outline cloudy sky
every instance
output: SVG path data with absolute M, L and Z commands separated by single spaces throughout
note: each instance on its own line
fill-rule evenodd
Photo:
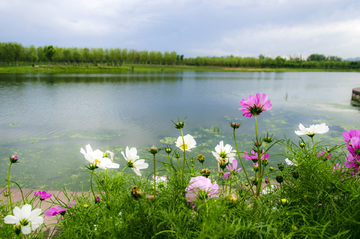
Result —
M 26 46 L 32 45 L 41 46 L 50 44 L 61 47 L 99 47 L 108 48 L 115 47 L 141 50 L 174 51 L 187 57 L 232 55 L 239 56 L 257 56 L 261 54 L 273 57 L 295 55 L 307 56 L 313 53 L 339 56 L 343 58 L 360 57 L 360 0 L 354 0 L 60 0 L 0 0 L 0 42 L 16 41 Z

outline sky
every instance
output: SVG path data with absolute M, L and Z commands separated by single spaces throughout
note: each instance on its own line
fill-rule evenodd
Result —
M 314 53 L 339 56 L 343 58 L 360 57 L 360 0 L 354 0 L 174 0 L 31 0 L 0 0 L 0 42 L 18 42 L 26 46 L 38 46 L 51 45 L 61 47 L 113 48 L 164 51 L 174 51 L 186 57 L 209 56 L 224 56 L 231 55 L 245 57 L 256 57 L 262 54 L 270 57 L 283 56 L 307 56 Z

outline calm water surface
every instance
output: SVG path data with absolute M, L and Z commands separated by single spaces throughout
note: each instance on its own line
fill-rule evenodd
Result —
M 345 130 L 360 129 L 360 109 L 350 105 L 351 89 L 360 86 L 360 73 L 329 73 L 323 72 L 305 73 L 225 72 L 198 72 L 103 74 L 0 74 L 0 170 L 1 178 L 6 178 L 9 161 L 8 155 L 18 154 L 20 163 L 12 167 L 12 178 L 25 188 L 35 188 L 58 189 L 63 186 L 71 190 L 87 189 L 89 175 L 84 172 L 85 159 L 79 152 L 80 148 L 90 143 L 92 147 L 115 152 L 115 162 L 120 163 L 121 170 L 126 164 L 120 153 L 127 146 L 139 148 L 140 158 L 151 158 L 146 149 L 153 145 L 160 147 L 173 145 L 180 132 L 173 127 L 171 121 L 187 117 L 184 133 L 193 135 L 196 139 L 198 147 L 190 154 L 195 157 L 199 153 L 205 154 L 206 166 L 214 169 L 216 165 L 211 152 L 221 139 L 234 146 L 229 120 L 243 124 L 237 132 L 240 150 L 251 151 L 254 134 L 254 119 L 244 117 L 238 109 L 240 100 L 258 92 L 267 94 L 271 100 L 273 108 L 259 116 L 259 132 L 268 132 L 279 138 L 287 137 L 297 142 L 298 140 L 294 132 L 300 122 L 306 125 L 323 122 L 330 126 L 330 132 L 321 138 L 326 144 L 333 145 L 342 142 L 341 134 Z M 272 167 L 284 159 L 281 148 L 275 147 L 271 155 Z M 160 159 L 165 159 L 164 152 L 160 152 Z M 152 172 L 148 170 L 143 174 L 147 176 Z M 247 162 L 249 168 L 252 162 Z

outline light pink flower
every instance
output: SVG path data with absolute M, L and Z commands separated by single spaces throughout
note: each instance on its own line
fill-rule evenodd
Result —
M 243 156 L 244 158 L 254 160 L 256 160 L 254 161 L 258 160 L 258 153 L 253 150 L 249 153 L 246 151 L 244 151 L 245 154 Z M 264 158 L 268 158 L 269 156 L 269 154 L 264 155 L 265 152 L 264 149 L 262 151 L 261 160 L 264 160 Z
M 218 194 L 219 187 L 217 183 L 215 182 L 212 184 L 210 179 L 206 178 L 202 176 L 192 177 L 191 179 L 188 186 L 185 190 L 187 192 L 185 196 L 188 200 L 188 201 L 193 202 L 197 201 L 198 199 L 203 200 L 210 198 L 218 197 L 217 192 Z
M 265 93 L 264 93 L 261 98 L 260 92 L 255 95 L 250 95 L 247 100 L 243 99 L 241 100 L 240 105 L 246 108 L 240 108 L 238 109 L 243 111 L 243 116 L 249 117 L 259 115 L 264 111 L 270 110 L 272 107 L 272 105 L 270 101 Z
M 360 158 L 360 137 L 352 137 L 349 143 L 349 145 L 347 142 L 347 147 L 349 151 L 353 156 L 358 158 L 359 160 Z
M 235 175 L 242 169 L 240 168 L 236 168 L 238 167 L 238 163 L 236 159 L 233 159 L 232 164 L 231 166 L 230 164 L 225 167 L 230 171 L 224 173 L 224 177 L 227 181 L 231 174 L 234 175 Z
M 356 160 L 355 159 L 351 153 L 347 153 L 346 157 L 345 166 L 351 174 L 352 175 L 353 175 L 357 173 L 359 168 L 359 162 Z
M 63 215 L 68 209 L 69 208 L 64 207 L 65 203 L 61 201 L 62 205 L 56 205 L 56 206 L 51 208 L 46 211 L 45 212 L 45 216 L 49 217 L 54 216 L 60 213 L 61 214 Z M 74 200 L 72 200 L 72 206 L 70 202 L 68 204 L 69 207 L 71 208 L 76 204 Z
M 332 156 L 331 152 L 330 154 L 329 152 L 328 155 L 326 151 L 321 151 L 323 152 L 319 152 L 317 155 L 317 157 L 321 158 L 325 160 L 325 159 L 330 160 Z
M 53 195 L 52 194 L 48 193 L 45 191 L 40 191 L 38 192 L 34 192 L 35 197 L 37 197 L 41 200 L 44 200 L 49 198 Z

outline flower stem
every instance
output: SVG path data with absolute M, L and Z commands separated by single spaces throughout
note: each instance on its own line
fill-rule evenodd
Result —
M 156 194 L 156 167 L 155 154 L 153 154 L 154 160 L 154 197 Z
M 312 135 L 311 140 L 312 138 L 313 147 L 314 157 L 316 157 L 315 145 L 314 140 Z
M 8 195 L 9 201 L 9 209 L 11 213 L 12 211 L 12 205 L 11 198 L 10 183 L 10 171 L 12 163 L 11 161 L 9 166 L 8 173 L 8 181 L 7 179 L 8 183 L 8 191 L 9 197 Z
M 236 149 L 237 153 L 242 166 L 248 182 L 250 188 L 253 194 L 254 194 L 254 192 L 251 186 L 251 184 L 247 173 L 244 165 L 240 155 L 236 139 L 235 130 L 236 129 L 233 129 L 233 133 Z
M 257 122 L 257 115 L 254 115 L 255 121 L 256 140 L 256 144 L 258 153 L 258 161 L 259 169 L 258 178 L 258 182 L 257 186 L 256 195 L 258 196 L 260 195 L 262 180 L 262 168 L 261 153 L 259 143 L 258 131 Z
M 184 139 L 182 127 L 180 130 L 181 130 L 181 134 L 183 143 L 182 148 L 183 146 L 184 157 L 183 161 L 182 176 L 184 182 L 184 172 L 185 166 L 186 156 L 185 141 Z
M 95 200 L 96 200 L 96 198 L 93 188 L 92 177 L 93 179 L 93 170 L 92 170 L 90 182 L 91 191 L 93 195 Z

